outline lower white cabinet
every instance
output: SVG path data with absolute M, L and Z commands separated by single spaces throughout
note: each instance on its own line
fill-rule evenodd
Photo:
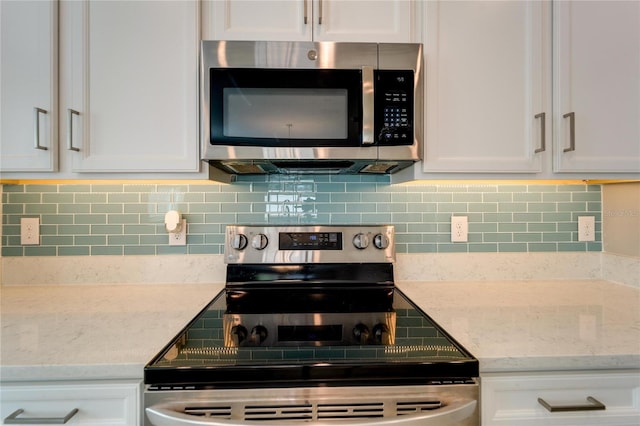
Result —
M 141 381 L 127 381 L 65 382 L 24 382 L 2 383 L 0 387 L 0 395 L 2 424 L 9 424 L 8 417 L 12 415 L 23 424 L 38 425 L 54 423 L 53 419 L 62 424 L 64 417 L 69 417 L 67 425 L 116 426 L 137 426 L 141 424 Z
M 640 370 L 580 372 L 518 373 L 488 374 L 481 377 L 481 413 L 483 426 L 495 425 L 524 426 L 542 425 L 547 426 L 562 425 L 583 426 L 587 425 L 636 426 L 640 424 Z M 553 411 L 545 408 L 544 404 L 548 405 Z

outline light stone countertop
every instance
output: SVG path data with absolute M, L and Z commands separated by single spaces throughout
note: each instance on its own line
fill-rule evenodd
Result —
M 457 340 L 479 359 L 481 372 L 640 368 L 640 289 L 598 280 L 565 280 L 557 281 L 445 282 L 397 282 L 400 288 Z M 0 346 L 0 379 L 4 381 L 110 379 L 142 379 L 144 365 L 170 341 L 222 288 L 224 284 L 101 285 L 0 286 L 1 333 Z
M 558 281 L 456 282 L 404 282 L 396 285 L 479 360 L 481 374 L 494 372 L 640 368 L 640 289 L 600 280 L 564 280 Z
M 192 319 L 207 305 L 224 286 L 224 284 L 110 285 L 25 286 L 0 286 L 0 381 L 43 380 L 126 379 L 142 378 L 144 365 L 157 353 Z

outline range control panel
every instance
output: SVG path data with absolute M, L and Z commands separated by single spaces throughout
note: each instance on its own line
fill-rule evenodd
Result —
M 279 250 L 342 250 L 343 233 L 339 232 L 279 232 Z
M 260 264 L 285 263 L 382 263 L 395 261 L 394 228 L 389 225 L 352 226 L 252 226 L 233 225 L 226 228 L 225 251 L 225 263 L 256 263 Z

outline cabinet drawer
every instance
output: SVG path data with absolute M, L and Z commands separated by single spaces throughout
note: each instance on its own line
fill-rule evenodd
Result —
M 5 383 L 1 384 L 1 416 L 3 420 L 19 409 L 25 410 L 16 417 L 22 419 L 27 418 L 34 419 L 32 425 L 39 425 L 37 419 L 50 418 L 63 418 L 75 409 L 79 409 L 77 413 L 68 420 L 67 425 L 118 426 L 136 426 L 140 424 L 140 410 L 141 388 L 140 381 L 107 381 L 103 382 L 45 382 Z
M 565 372 L 537 374 L 489 374 L 481 378 L 481 405 L 482 425 L 514 425 L 525 426 L 542 425 L 546 426 L 557 425 L 622 425 L 637 426 L 640 422 L 640 371 L 618 371 L 614 372 Z M 569 407 L 569 411 L 550 411 L 542 405 L 539 398 L 554 407 Z M 584 408 L 596 408 L 594 400 L 602 403 L 605 408 L 585 411 Z

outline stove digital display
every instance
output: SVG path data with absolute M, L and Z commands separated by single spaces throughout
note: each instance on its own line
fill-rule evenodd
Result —
M 279 234 L 279 250 L 342 250 L 342 232 L 283 232 Z

